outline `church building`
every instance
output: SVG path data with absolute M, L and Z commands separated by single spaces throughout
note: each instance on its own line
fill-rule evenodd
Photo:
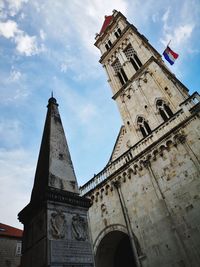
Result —
M 95 45 L 101 52 L 100 62 L 107 73 L 109 83 L 123 122 L 108 163 L 103 169 L 79 189 L 74 171 L 56 100 L 53 96 L 49 99 L 47 114 L 30 203 L 19 213 L 19 219 L 24 225 L 21 267 L 178 267 L 200 267 L 200 102 L 200 95 L 196 92 L 190 95 L 188 90 L 165 65 L 160 54 L 151 45 L 145 37 L 134 26 L 130 24 L 122 13 L 114 10 L 112 16 L 106 16 L 100 33 L 96 35 Z
M 96 267 L 131 267 L 135 266 L 150 267 L 179 267 L 183 266 L 194 267 L 200 266 L 200 131 L 200 95 L 196 92 L 190 95 L 187 89 L 168 68 L 163 61 L 160 54 L 153 48 L 144 35 L 138 32 L 137 28 L 130 24 L 124 15 L 114 9 L 112 16 L 106 16 L 100 33 L 96 35 L 95 45 L 101 52 L 100 62 L 107 73 L 109 83 L 123 122 L 109 161 L 103 170 L 81 187 L 81 194 L 91 199 L 92 205 L 89 210 L 89 218 L 92 236 Z

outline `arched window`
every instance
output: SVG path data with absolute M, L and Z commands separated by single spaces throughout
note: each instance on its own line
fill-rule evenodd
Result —
M 109 47 L 107 43 L 105 45 L 106 50 L 109 50 Z
M 171 117 L 173 116 L 173 113 L 168 105 L 162 100 L 158 100 L 156 103 L 157 109 L 158 109 L 160 114 L 164 121 L 166 121 Z
M 113 67 L 115 72 L 119 79 L 121 83 L 121 85 L 124 85 L 128 80 L 127 76 L 125 72 L 122 67 L 121 63 L 120 63 L 119 59 L 116 59 L 114 63 L 112 64 L 112 68 Z
M 146 120 L 142 117 L 138 117 L 137 123 L 140 130 L 143 136 L 144 137 L 145 137 L 151 133 L 152 132 L 149 125 Z
M 113 46 L 112 45 L 112 43 L 109 39 L 108 42 L 109 47 Z
M 121 34 L 121 29 L 119 28 L 118 27 L 114 33 L 117 39 Z
M 109 40 L 108 39 L 105 45 L 105 47 L 108 51 L 111 47 L 112 45 L 112 42 Z
M 135 70 L 136 72 L 140 67 L 141 69 L 142 64 L 136 53 L 131 44 L 130 43 L 124 51 L 125 54 L 128 60 L 130 60 L 131 63 Z

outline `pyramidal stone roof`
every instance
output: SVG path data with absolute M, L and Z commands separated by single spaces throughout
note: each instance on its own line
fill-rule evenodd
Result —
M 100 31 L 100 35 L 103 33 L 111 22 L 113 18 L 113 16 L 111 15 L 109 16 L 105 16 L 105 19 L 102 27 Z
M 56 99 L 53 97 L 51 97 L 48 102 L 46 119 L 43 134 L 39 155 L 35 176 L 34 184 L 31 197 L 31 202 L 38 201 L 45 193 L 48 188 L 57 189 L 74 193 L 79 193 L 77 182 L 71 158 L 67 142 L 61 120 Z

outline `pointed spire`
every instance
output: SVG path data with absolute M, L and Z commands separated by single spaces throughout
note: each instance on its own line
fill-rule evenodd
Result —
M 71 192 L 79 194 L 76 178 L 67 143 L 59 112 L 57 102 L 52 93 L 51 97 L 48 101 L 47 109 L 48 108 L 44 129 L 41 146 L 37 165 L 35 177 L 34 184 L 32 192 L 31 201 L 38 201 L 45 193 L 48 188 L 53 188 Z

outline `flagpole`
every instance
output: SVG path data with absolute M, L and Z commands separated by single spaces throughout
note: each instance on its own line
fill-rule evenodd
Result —
M 171 42 L 171 40 L 170 40 L 167 45 L 167 48 Z

